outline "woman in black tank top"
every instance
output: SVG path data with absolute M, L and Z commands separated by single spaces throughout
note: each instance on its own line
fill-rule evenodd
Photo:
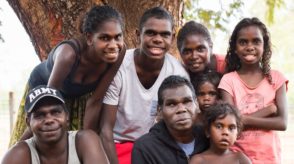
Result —
M 85 16 L 80 27 L 82 35 L 80 38 L 67 40 L 60 43 L 49 53 L 48 59 L 35 67 L 30 76 L 24 97 L 30 89 L 40 85 L 47 85 L 60 90 L 66 99 L 67 108 L 70 112 L 69 124 L 70 130 L 77 130 L 82 128 L 87 129 L 97 130 L 98 121 L 103 98 L 106 91 L 117 71 L 123 59 L 125 52 L 125 47 L 123 43 L 123 21 L 119 12 L 109 6 L 94 6 Z M 20 104 L 16 126 L 14 128 L 10 142 L 10 146 L 19 140 L 27 139 L 32 135 L 28 129 L 26 129 L 24 103 Z

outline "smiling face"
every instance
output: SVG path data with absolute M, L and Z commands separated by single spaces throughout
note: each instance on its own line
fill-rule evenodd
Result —
M 160 109 L 159 110 L 163 119 L 167 126 L 167 127 L 171 133 L 174 132 L 188 131 L 192 129 L 192 126 L 195 119 L 196 114 L 199 112 L 197 103 L 193 97 L 192 91 L 191 90 L 188 86 L 184 85 L 174 88 L 170 88 L 166 89 L 162 92 L 163 104 L 159 107 Z
M 158 19 L 154 17 L 151 17 L 145 22 L 141 31 L 136 33 L 138 37 L 140 44 L 140 53 L 143 54 L 152 59 L 162 59 L 167 51 L 168 51 L 171 45 L 173 37 L 172 29 L 172 25 L 169 19 Z
M 123 46 L 123 35 L 121 25 L 119 21 L 114 19 L 113 19 L 103 22 L 96 33 L 90 34 L 88 34 L 87 41 L 88 44 L 90 48 L 95 53 L 92 53 L 93 59 L 94 60 L 98 62 L 103 61 L 107 63 L 113 63 L 118 59 L 119 53 L 121 50 Z
M 218 97 L 217 90 L 214 85 L 209 82 L 206 81 L 197 88 L 197 100 L 199 104 L 201 111 L 205 110 L 215 103 L 217 100 L 217 95 Z
M 37 142 L 48 143 L 55 143 L 59 141 L 66 135 L 67 127 L 67 116 L 68 116 L 63 107 L 60 103 L 55 103 L 59 100 L 57 100 L 50 98 L 45 98 L 36 104 L 34 111 L 31 114 L 29 118 L 27 118 L 27 123 L 31 131 L 32 131 Z
M 264 42 L 262 33 L 260 29 L 256 26 L 249 26 L 241 29 L 238 34 L 236 48 L 236 53 L 238 56 L 242 64 L 242 65 L 246 65 L 259 64 L 260 61 L 264 52 Z
M 196 34 L 192 34 L 192 35 L 187 36 L 184 41 L 180 50 L 181 56 L 183 60 L 183 61 L 191 73 L 196 73 L 204 71 L 206 66 L 207 66 L 210 61 L 211 51 L 212 45 L 209 44 L 208 40 L 201 35 Z
M 234 115 L 230 114 L 229 114 L 225 116 L 226 117 L 216 119 L 210 126 L 209 135 L 210 136 L 211 148 L 218 150 L 226 150 L 232 145 L 233 145 L 237 138 L 238 132 L 236 118 Z

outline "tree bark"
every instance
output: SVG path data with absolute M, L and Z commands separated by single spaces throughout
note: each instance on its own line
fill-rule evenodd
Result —
M 135 31 L 138 26 L 139 19 L 145 10 L 155 6 L 161 5 L 171 12 L 174 18 L 176 32 L 178 28 L 182 23 L 183 13 L 183 0 L 7 0 L 13 9 L 23 25 L 31 40 L 36 52 L 40 59 L 42 61 L 46 59 L 49 52 L 57 43 L 65 39 L 69 39 L 80 35 L 79 28 L 80 21 L 85 12 L 91 8 L 95 4 L 107 4 L 115 8 L 122 13 L 125 23 L 125 27 L 124 34 L 126 43 L 129 49 L 136 47 L 136 40 Z M 177 52 L 175 42 L 171 51 L 174 55 Z

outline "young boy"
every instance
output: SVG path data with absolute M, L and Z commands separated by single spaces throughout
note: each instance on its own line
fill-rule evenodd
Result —
M 173 29 L 173 20 L 171 15 L 164 9 L 160 7 L 155 7 L 146 11 L 141 18 L 137 35 L 140 44 L 138 49 L 133 49 L 127 50 L 125 57 L 121 66 L 108 90 L 104 99 L 104 105 L 101 120 L 101 136 L 105 150 L 112 163 L 117 163 L 117 156 L 120 163 L 130 163 L 132 146 L 134 141 L 141 136 L 149 131 L 150 127 L 154 124 L 157 108 L 157 91 L 162 81 L 167 77 L 171 75 L 180 75 L 189 78 L 187 73 L 181 64 L 171 55 L 167 53 L 171 45 L 174 36 Z

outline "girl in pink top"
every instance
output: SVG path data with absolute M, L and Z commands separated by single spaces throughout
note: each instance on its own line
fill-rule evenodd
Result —
M 245 18 L 238 23 L 233 32 L 229 42 L 229 47 L 226 58 L 227 63 L 226 68 L 228 73 L 223 76 L 220 83 L 221 94 L 223 99 L 231 104 L 234 104 L 240 111 L 243 117 L 242 120 L 245 128 L 240 137 L 231 149 L 235 151 L 242 151 L 251 159 L 252 163 L 281 163 L 281 155 L 280 142 L 275 130 L 286 131 L 287 122 L 286 85 L 288 81 L 280 72 L 270 69 L 270 59 L 272 54 L 269 34 L 265 25 L 257 18 Z

